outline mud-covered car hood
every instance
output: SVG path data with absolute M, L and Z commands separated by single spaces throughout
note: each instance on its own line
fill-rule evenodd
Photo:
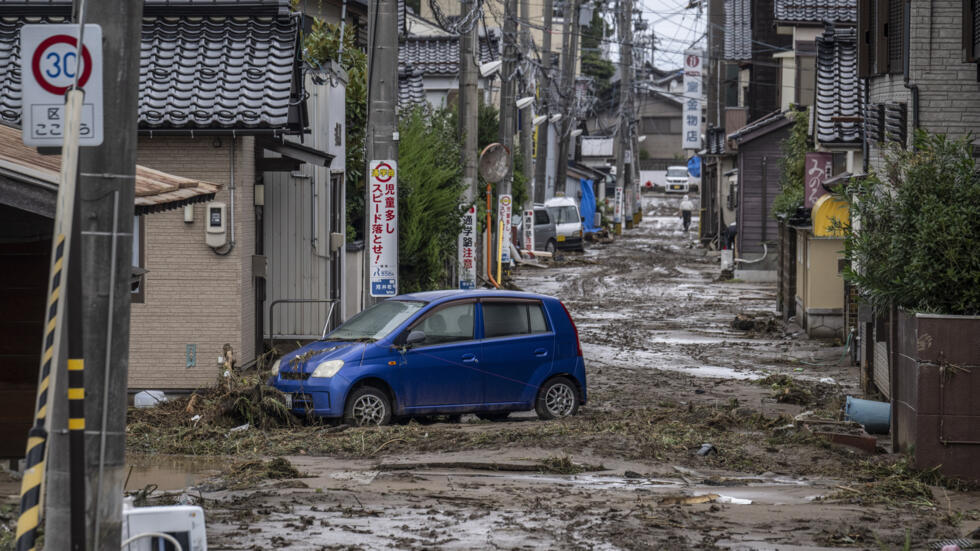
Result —
M 350 356 L 360 356 L 360 352 L 366 344 L 355 342 L 318 341 L 306 345 L 292 352 L 285 354 L 281 359 L 279 373 L 310 373 L 323 361 L 335 359 L 347 360 Z

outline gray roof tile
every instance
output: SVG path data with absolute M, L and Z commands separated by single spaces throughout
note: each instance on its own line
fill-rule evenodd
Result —
M 402 110 L 407 109 L 413 106 L 423 104 L 426 100 L 423 84 L 423 77 L 421 71 L 412 65 L 407 65 L 399 64 L 398 109 Z
M 775 20 L 787 22 L 822 23 L 826 21 L 832 22 L 857 23 L 857 0 L 775 0 L 774 7 Z
M 301 68 L 298 58 L 298 18 L 273 12 L 245 12 L 241 17 L 182 15 L 180 5 L 189 3 L 170 0 L 147 0 L 147 5 L 170 5 L 169 16 L 147 17 L 143 20 L 141 38 L 139 98 L 139 123 L 141 129 L 277 129 L 299 132 L 302 117 L 291 111 L 292 99 L 303 92 L 293 90 L 294 77 Z M 19 30 L 25 18 L 0 19 L 0 121 L 20 123 L 21 87 L 19 69 Z M 222 7 L 235 4 L 234 0 L 192 1 L 196 6 L 211 5 Z M 42 22 L 63 22 L 62 18 L 48 15 Z M 9 0 L 0 0 L 0 15 L 4 15 Z M 251 2 L 278 6 L 282 2 Z
M 458 64 L 459 54 L 457 37 L 432 37 L 408 36 L 399 49 L 399 64 L 411 64 L 424 75 L 454 75 L 458 73 Z M 495 34 L 491 34 L 488 38 L 484 36 L 479 38 L 479 52 L 480 64 L 497 59 L 499 55 L 499 39 Z
M 860 122 L 842 122 L 840 117 L 862 117 L 863 82 L 858 78 L 856 30 L 852 28 L 837 28 L 829 24 L 824 33 L 816 39 L 817 49 L 815 122 L 817 140 L 822 143 L 860 143 L 862 139 L 862 126 Z
M 728 60 L 746 60 L 752 57 L 751 13 L 751 0 L 725 0 L 724 5 L 725 14 L 724 41 L 724 58 Z

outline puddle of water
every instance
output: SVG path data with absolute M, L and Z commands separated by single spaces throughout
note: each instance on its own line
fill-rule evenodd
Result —
M 679 358 L 675 355 L 659 352 L 643 350 L 631 350 L 625 351 L 614 347 L 587 343 L 581 343 L 587 362 L 595 360 L 612 366 L 626 364 L 631 367 L 646 368 L 684 373 L 692 376 L 699 377 L 739 380 L 756 380 L 766 377 L 764 372 L 749 370 L 738 370 L 728 367 L 705 365 L 693 365 L 684 363 L 685 358 Z
M 151 484 L 156 485 L 158 490 L 163 491 L 180 490 L 197 484 L 209 477 L 218 474 L 228 463 L 226 459 L 213 457 L 207 458 L 188 456 L 129 456 L 127 460 L 128 480 L 124 491 L 133 491 L 142 489 Z

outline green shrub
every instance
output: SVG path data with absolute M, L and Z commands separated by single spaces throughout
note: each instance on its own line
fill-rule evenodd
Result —
M 459 201 L 463 190 L 459 143 L 456 127 L 450 114 L 445 108 L 438 111 L 425 104 L 399 113 L 399 165 L 398 189 L 399 247 L 399 293 L 406 293 L 447 287 L 448 281 L 448 270 L 456 260 L 458 235 L 461 229 L 462 208 Z
M 807 107 L 800 110 L 794 110 L 789 115 L 794 121 L 790 136 L 783 144 L 783 150 L 784 156 L 781 161 L 781 193 L 774 198 L 771 212 L 774 217 L 781 215 L 793 215 L 798 208 L 804 205 L 804 184 L 805 156 L 809 148 L 809 116 Z
M 883 178 L 873 174 L 865 180 L 849 183 L 846 193 L 854 223 L 845 233 L 845 254 L 852 266 L 845 271 L 845 277 L 858 285 L 872 304 L 879 306 L 894 305 L 914 311 L 953 315 L 980 315 L 980 216 L 977 211 L 980 200 L 980 178 L 977 174 L 969 136 L 959 139 L 918 131 L 911 150 L 892 149 L 886 157 L 887 174 Z

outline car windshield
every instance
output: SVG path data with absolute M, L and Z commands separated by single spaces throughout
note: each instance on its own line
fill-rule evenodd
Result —
M 386 336 L 424 306 L 425 302 L 417 301 L 402 301 L 388 300 L 374 305 L 353 317 L 328 334 L 324 340 L 333 341 L 357 341 L 372 342 Z
M 667 178 L 686 178 L 688 175 L 686 168 L 669 168 L 667 172 Z
M 574 223 L 580 222 L 577 208 L 574 206 L 561 206 L 557 207 L 549 207 L 548 209 L 557 224 Z

